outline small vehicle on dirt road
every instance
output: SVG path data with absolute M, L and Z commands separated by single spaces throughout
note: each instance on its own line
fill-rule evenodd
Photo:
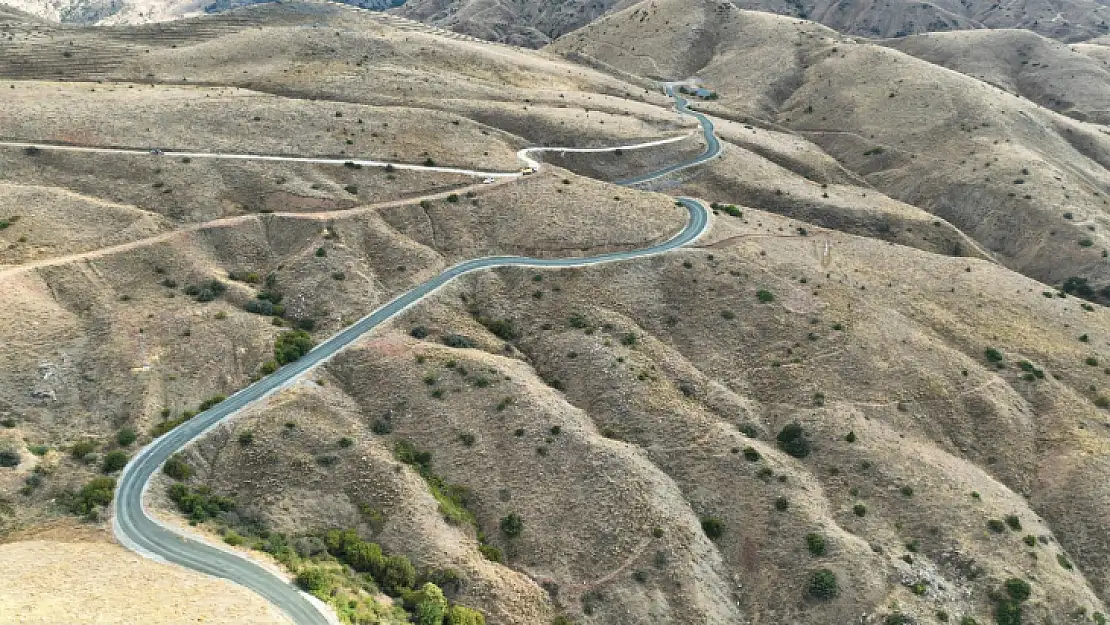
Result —
M 525 167 L 520 170 L 521 175 L 531 175 L 535 173 L 536 173 L 536 169 L 532 167 Z
M 164 155 L 164 151 L 161 149 L 157 148 L 153 148 L 149 150 L 149 151 L 151 155 Z

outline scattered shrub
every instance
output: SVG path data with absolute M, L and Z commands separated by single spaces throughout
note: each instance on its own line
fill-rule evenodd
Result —
M 503 534 L 509 538 L 516 538 L 523 532 L 523 521 L 521 517 L 515 513 L 511 513 L 500 520 L 500 528 Z
M 796 458 L 804 458 L 810 454 L 811 447 L 802 427 L 799 423 L 795 422 L 783 427 L 777 437 L 778 446 L 789 455 Z
M 756 292 L 757 297 L 760 302 L 768 303 L 774 301 L 774 296 L 769 290 L 762 289 Z
M 189 479 L 194 473 L 193 469 L 186 461 L 182 455 L 179 453 L 170 457 L 163 466 L 163 472 L 168 476 L 176 480 L 181 481 Z
M 1005 356 L 998 350 L 994 348 L 988 348 L 983 352 L 988 361 L 995 363 L 1003 362 Z
M 1020 520 L 1017 516 L 1012 514 L 1008 515 L 1004 518 L 1005 522 L 1010 529 L 1014 531 L 1020 531 L 1022 527 Z
M 844 440 L 849 443 L 853 443 L 857 441 L 857 437 L 854 432 L 855 431 L 851 431 L 846 435 Z
M 429 333 L 427 328 L 423 326 L 414 326 L 410 331 L 410 336 L 417 339 L 423 339 L 427 337 Z
M 853 506 L 853 511 L 856 516 L 861 517 L 865 516 L 867 512 L 867 509 L 865 505 L 861 503 L 858 503 Z
M 220 280 L 212 279 L 197 285 L 191 285 L 186 287 L 184 291 L 186 295 L 193 297 L 196 301 L 201 303 L 213 301 L 225 292 L 227 288 Z
M 97 449 L 98 445 L 94 442 L 90 441 L 80 441 L 72 446 L 70 450 L 72 457 L 78 460 L 83 460 L 88 455 Z
M 309 334 L 302 330 L 292 330 L 280 334 L 275 341 L 274 348 L 274 354 L 276 362 L 281 365 L 288 364 L 297 360 L 309 352 L 315 345 Z
M 252 444 L 254 439 L 252 432 L 248 430 L 240 433 L 237 438 L 239 445 L 244 446 L 248 446 Z
M 130 445 L 136 441 L 137 436 L 134 430 L 130 428 L 122 428 L 117 433 L 116 440 L 119 445 L 125 447 Z
M 705 517 L 701 519 L 701 526 L 706 536 L 713 540 L 720 538 L 724 532 L 724 526 L 721 520 L 714 517 Z
M 501 550 L 495 546 L 486 544 L 481 544 L 479 547 L 479 551 L 484 558 L 492 562 L 499 563 L 503 562 L 503 554 Z
M 0 467 L 10 468 L 13 467 L 17 467 L 21 462 L 21 457 L 18 451 L 4 449 L 6 450 L 0 450 Z
M 831 570 L 826 568 L 816 570 L 811 574 L 807 592 L 810 596 L 820 600 L 828 600 L 834 598 L 839 592 L 836 574 Z
M 116 483 L 115 479 L 110 477 L 98 477 L 85 484 L 78 493 L 63 497 L 63 502 L 71 513 L 84 516 L 91 519 L 97 516 L 99 508 L 110 504 L 114 496 L 114 490 Z
M 806 537 L 806 542 L 809 552 L 814 556 L 822 556 L 826 554 L 827 546 L 825 537 L 821 534 L 817 533 L 809 533 Z
M 743 454 L 745 459 L 750 462 L 755 462 L 761 459 L 761 455 L 757 450 L 750 446 L 743 448 Z
M 1006 526 L 1004 522 L 1000 520 L 996 519 L 991 519 L 987 521 L 987 527 L 991 532 L 996 533 L 1002 533 L 1006 530 Z
M 191 489 L 186 485 L 178 483 L 170 486 L 168 494 L 170 499 L 176 504 L 180 511 L 189 516 L 191 520 L 199 523 L 216 516 L 223 512 L 229 512 L 235 509 L 235 502 L 230 498 L 213 494 L 210 488 L 206 486 L 201 486 Z
M 789 501 L 785 496 L 781 496 L 776 498 L 774 506 L 776 510 L 781 511 L 786 511 L 789 507 Z
M 1059 565 L 1066 570 L 1070 571 L 1073 570 L 1073 566 L 1070 561 L 1064 553 L 1058 553 L 1056 557 Z
M 102 464 L 102 472 L 107 473 L 113 473 L 124 468 L 129 460 L 129 455 L 125 452 L 121 450 L 114 450 L 105 455 Z
M 465 336 L 457 334 L 448 334 L 443 337 L 442 341 L 446 346 L 454 348 L 475 348 L 475 343 L 471 339 Z
M 1023 537 L 1023 542 L 1028 546 L 1033 548 L 1036 544 L 1036 537 L 1032 535 L 1027 535 Z

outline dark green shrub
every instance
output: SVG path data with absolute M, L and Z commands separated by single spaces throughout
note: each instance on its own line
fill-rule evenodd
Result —
M 475 346 L 473 340 L 465 336 L 457 334 L 448 334 L 443 337 L 442 341 L 446 346 L 454 348 L 474 348 Z
M 1019 578 L 1009 578 L 1003 583 L 1007 593 L 1012 600 L 1019 603 L 1026 601 L 1031 596 L 1031 587 L 1026 581 Z
M 222 395 L 216 395 L 201 402 L 198 407 L 198 412 L 202 412 L 207 410 L 213 407 L 226 400 L 226 396 Z
M 102 465 L 102 472 L 107 473 L 112 473 L 123 469 L 126 465 L 129 459 L 128 454 L 121 450 L 114 450 L 105 455 Z
M 411 588 L 416 583 L 417 575 L 415 568 L 407 557 L 399 555 L 386 556 L 380 577 L 374 577 L 384 591 L 394 596 L 399 595 L 403 589 Z
M 310 351 L 315 345 L 309 334 L 302 330 L 292 330 L 280 334 L 275 341 L 274 352 L 275 359 L 278 364 L 283 365 L 296 361 Z
M 423 339 L 427 337 L 429 333 L 427 328 L 423 326 L 414 326 L 410 331 L 410 336 L 417 339 Z
M 809 552 L 814 556 L 822 556 L 826 554 L 827 546 L 826 539 L 822 534 L 816 533 L 809 533 L 806 537 L 806 542 Z
M 724 526 L 722 521 L 714 517 L 706 517 L 701 519 L 701 526 L 706 536 L 713 540 L 720 538 L 724 532 Z
M 789 501 L 785 496 L 781 496 L 776 498 L 774 506 L 776 510 L 781 511 L 786 511 L 789 507 Z
M 510 539 L 518 537 L 523 532 L 523 521 L 521 517 L 515 513 L 511 513 L 500 520 L 500 528 L 503 534 Z
M 473 446 L 476 440 L 475 434 L 469 432 L 459 433 L 458 438 L 459 440 L 464 446 L 469 447 Z
M 760 302 L 768 303 L 774 301 L 774 296 L 769 290 L 762 289 L 756 292 L 757 297 Z
M 13 467 L 17 467 L 21 462 L 21 456 L 17 451 L 9 450 L 2 450 L 0 453 L 0 467 L 10 468 Z
M 820 600 L 828 600 L 833 598 L 837 595 L 839 590 L 836 575 L 831 569 L 823 568 L 815 571 L 811 574 L 808 587 L 808 593 L 810 596 Z
M 1030 547 L 1034 547 L 1037 541 L 1035 536 L 1031 535 L 1027 535 L 1023 537 L 1023 541 L 1026 545 Z
M 211 279 L 198 285 L 190 285 L 186 287 L 184 291 L 186 295 L 193 297 L 195 301 L 203 303 L 213 301 L 226 291 L 227 286 L 220 281 L 215 279 Z
M 1000 520 L 996 519 L 991 519 L 987 521 L 987 527 L 991 532 L 998 533 L 1002 533 L 1006 530 L 1006 526 L 1004 522 Z
M 1020 531 L 1022 527 L 1020 520 L 1017 516 L 1012 514 L 1008 515 L 1004 518 L 1005 522 L 1010 529 L 1014 531 Z
M 499 338 L 505 341 L 513 341 L 520 337 L 510 320 L 504 319 L 493 319 L 483 318 L 478 321 L 492 333 Z
M 748 446 L 743 449 L 743 454 L 745 459 L 750 462 L 755 462 L 761 460 L 761 454 L 754 447 Z
M 252 431 L 244 431 L 239 434 L 237 438 L 239 445 L 244 446 L 248 446 L 252 444 L 254 439 Z
M 983 352 L 988 361 L 995 363 L 1002 362 L 1004 359 L 1004 355 L 998 350 L 994 348 L 988 348 Z
M 1073 570 L 1073 566 L 1069 559 L 1062 553 L 1058 553 L 1056 557 L 1059 565 L 1066 570 L 1070 571 Z
M 914 493 L 912 486 L 906 485 L 900 489 L 903 496 L 908 497 L 912 497 Z
M 193 474 L 193 469 L 185 460 L 181 454 L 175 454 L 168 459 L 163 467 L 163 472 L 168 476 L 176 480 L 181 481 L 189 479 Z
M 122 428 L 117 432 L 116 439 L 118 444 L 125 447 L 130 445 L 136 441 L 137 436 L 134 430 L 130 428 Z
M 853 511 L 856 516 L 861 517 L 865 516 L 867 512 L 867 509 L 865 505 L 861 503 L 858 503 L 853 506 Z
M 783 427 L 777 437 L 778 446 L 789 455 L 796 458 L 804 458 L 810 454 L 810 444 L 804 433 L 802 426 L 798 423 L 794 422 Z
M 845 441 L 849 443 L 853 443 L 857 441 L 857 437 L 854 432 L 855 431 L 850 431 L 845 437 Z

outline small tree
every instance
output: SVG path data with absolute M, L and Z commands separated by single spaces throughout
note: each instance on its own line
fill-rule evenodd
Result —
M 701 520 L 701 526 L 706 536 L 713 540 L 715 540 L 722 536 L 724 532 L 724 527 L 723 523 L 720 519 L 713 517 L 706 517 Z
M 118 444 L 125 447 L 134 443 L 137 438 L 136 432 L 130 428 L 122 428 L 117 433 L 116 439 Z

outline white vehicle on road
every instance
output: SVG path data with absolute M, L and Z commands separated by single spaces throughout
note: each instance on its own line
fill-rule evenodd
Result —
M 487 177 L 482 180 L 483 185 L 484 184 L 491 184 L 495 182 L 495 179 L 491 177 Z

